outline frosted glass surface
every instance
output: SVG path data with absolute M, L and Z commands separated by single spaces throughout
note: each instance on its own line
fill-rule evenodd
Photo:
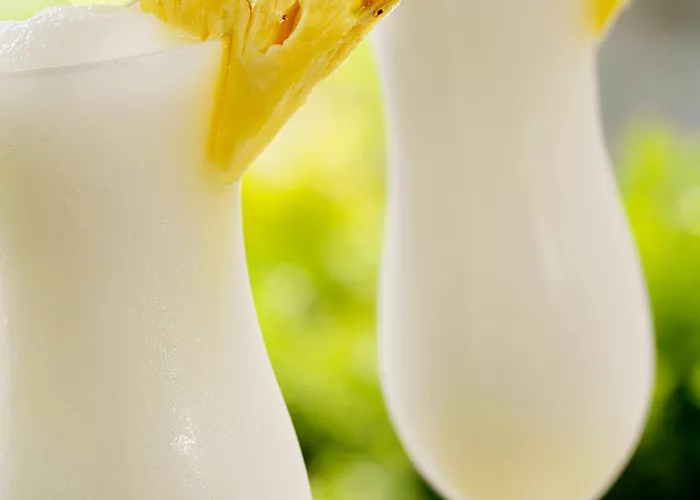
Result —
M 154 17 L 133 9 L 105 6 L 75 7 L 58 6 L 46 9 L 27 21 L 17 22 L 0 22 L 0 70 L 22 70 L 87 63 L 156 52 L 187 44 L 192 42 L 169 28 Z

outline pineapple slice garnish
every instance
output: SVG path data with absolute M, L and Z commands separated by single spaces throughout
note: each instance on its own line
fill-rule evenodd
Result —
M 141 9 L 201 40 L 224 39 L 225 53 L 211 126 L 208 148 L 209 161 L 216 167 L 225 182 L 235 182 L 267 146 L 287 121 L 304 103 L 314 87 L 338 67 L 378 22 L 392 10 L 401 0 L 141 0 Z
M 599 36 L 604 33 L 621 8 L 629 3 L 629 0 L 588 0 L 590 8 L 590 23 L 596 35 Z

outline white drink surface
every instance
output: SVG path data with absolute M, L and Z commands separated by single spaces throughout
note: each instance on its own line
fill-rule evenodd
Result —
M 590 500 L 602 494 L 627 462 L 643 427 L 654 378 L 653 337 L 644 280 L 600 134 L 595 73 L 595 41 L 587 29 L 581 0 L 449 0 L 432 9 L 429 0 L 407 0 L 381 28 L 378 39 L 390 121 L 391 155 L 389 206 L 380 313 L 382 377 L 388 404 L 404 444 L 420 470 L 449 500 Z
M 190 45 L 144 14 L 118 9 L 62 8 L 45 13 L 26 24 L 0 24 L 0 500 L 310 500 L 310 491 L 299 446 L 262 342 L 249 284 L 242 234 L 239 186 L 218 186 L 205 170 L 205 145 L 223 46 L 218 42 Z

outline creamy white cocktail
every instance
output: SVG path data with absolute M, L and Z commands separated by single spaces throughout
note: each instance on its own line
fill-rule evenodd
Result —
M 0 466 L 0 500 L 309 500 L 310 494 L 301 453 L 262 342 L 250 290 L 241 227 L 240 186 L 217 183 L 204 158 L 224 44 L 217 40 L 193 46 L 144 13 L 101 8 L 52 10 L 25 24 L 0 24 Z
M 381 361 L 385 394 L 400 435 L 416 465 L 449 500 L 589 500 L 599 497 L 625 464 L 643 428 L 654 379 L 653 338 L 644 278 L 617 193 L 599 125 L 595 68 L 598 33 L 618 2 L 614 0 L 443 0 L 412 0 L 398 10 L 378 39 L 389 114 L 392 162 L 389 181 L 389 208 L 381 301 Z

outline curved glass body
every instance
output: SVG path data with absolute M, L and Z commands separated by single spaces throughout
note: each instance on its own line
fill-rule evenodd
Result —
M 449 500 L 589 500 L 601 494 L 621 469 L 636 444 L 645 419 L 653 383 L 653 340 L 644 280 L 600 135 L 595 77 L 595 41 L 585 33 L 583 1 L 541 0 L 520 1 L 449 0 L 436 9 L 428 0 L 406 1 L 379 31 L 378 44 L 388 106 L 391 147 L 388 220 L 381 295 L 380 354 L 383 383 L 390 411 L 406 448 L 421 471 Z
M 156 54 L 71 67 L 0 74 L 0 499 L 65 500 L 310 500 L 310 491 L 299 446 L 263 345 L 250 290 L 242 235 L 240 186 L 220 186 L 207 175 L 204 150 L 222 49 L 220 43 L 208 43 Z

